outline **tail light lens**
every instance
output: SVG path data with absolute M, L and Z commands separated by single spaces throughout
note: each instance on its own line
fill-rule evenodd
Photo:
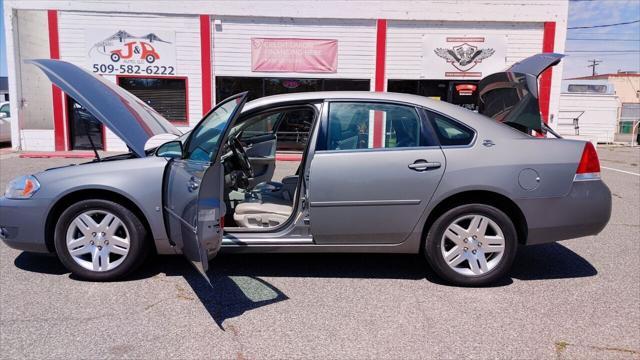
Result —
M 598 156 L 594 146 L 591 142 L 586 142 L 576 173 L 574 180 L 585 180 L 600 179 L 600 165 Z

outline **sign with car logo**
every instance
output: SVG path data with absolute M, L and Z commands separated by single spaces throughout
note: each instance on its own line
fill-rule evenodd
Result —
M 423 66 L 423 77 L 431 79 L 479 79 L 489 74 L 502 71 L 506 68 L 506 48 L 507 38 L 503 35 L 456 36 L 438 35 L 426 35 L 424 39 Z
M 102 74 L 151 75 L 175 75 L 176 71 L 175 38 L 175 32 L 167 31 L 152 31 L 141 29 L 116 30 L 112 29 L 92 29 L 86 33 L 86 45 L 90 68 L 93 73 Z

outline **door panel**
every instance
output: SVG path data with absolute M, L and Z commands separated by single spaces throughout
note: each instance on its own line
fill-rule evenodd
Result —
M 363 244 L 367 243 L 380 244 L 393 244 L 403 242 L 413 230 L 439 183 L 445 168 L 445 159 L 441 148 L 424 148 L 375 151 L 347 152 L 316 152 L 311 163 L 309 189 L 311 229 L 315 242 L 321 244 Z M 421 162 L 440 165 L 427 165 L 413 170 L 410 165 Z
M 198 219 L 198 208 L 197 204 L 198 198 L 198 190 L 201 180 L 209 166 L 209 162 L 202 162 L 178 159 L 170 162 L 168 165 L 165 193 L 168 195 L 166 199 L 165 210 L 168 214 L 170 233 L 171 240 L 181 249 L 183 253 L 198 270 L 202 272 L 207 271 L 200 265 L 202 257 L 199 249 L 196 232 Z
M 335 101 L 323 107 L 322 124 L 316 147 L 308 174 L 309 180 L 310 222 L 314 241 L 321 244 L 394 244 L 403 242 L 412 232 L 438 185 L 445 169 L 445 156 L 428 130 L 426 121 L 414 107 L 396 103 L 357 101 Z
M 277 141 L 275 135 L 269 133 L 268 137 L 262 137 L 262 142 L 254 142 L 245 148 L 246 153 L 252 166 L 254 172 L 254 176 L 250 181 L 250 185 L 251 187 L 262 182 L 270 181 L 272 178 L 275 170 L 276 162 L 276 145 Z
M 224 169 L 219 158 L 220 148 L 224 142 L 230 125 L 235 121 L 246 100 L 246 93 L 242 93 L 221 103 L 196 126 L 187 140 L 182 159 L 176 159 L 168 161 L 163 190 L 163 203 L 166 226 L 171 241 L 182 251 L 184 255 L 207 280 L 208 261 L 219 251 L 223 233 L 221 221 L 226 211 L 223 199 Z

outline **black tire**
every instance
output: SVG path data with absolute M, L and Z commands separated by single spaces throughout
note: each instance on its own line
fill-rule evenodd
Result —
M 517 234 L 513 222 L 504 212 L 492 206 L 483 204 L 467 204 L 452 208 L 435 220 L 427 233 L 425 241 L 425 255 L 429 264 L 437 275 L 449 283 L 461 286 L 484 286 L 489 285 L 508 275 L 517 251 Z M 466 275 L 458 273 L 447 264 L 442 253 L 442 240 L 445 231 L 455 220 L 468 215 L 480 215 L 488 218 L 499 226 L 504 236 L 504 251 L 502 257 L 494 267 L 482 275 Z
M 111 281 L 120 279 L 131 273 L 143 263 L 148 253 L 147 234 L 145 227 L 137 216 L 127 208 L 115 202 L 99 199 L 89 199 L 80 201 L 68 207 L 60 216 L 55 229 L 54 242 L 57 255 L 65 267 L 72 273 L 79 278 L 92 281 Z M 129 234 L 129 250 L 124 260 L 114 269 L 103 271 L 94 271 L 86 269 L 77 263 L 70 254 L 66 244 L 66 234 L 69 227 L 75 218 L 84 212 L 93 210 L 106 211 L 118 217 L 126 228 Z

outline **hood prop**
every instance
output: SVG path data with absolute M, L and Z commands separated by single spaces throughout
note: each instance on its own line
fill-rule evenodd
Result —
M 90 133 L 89 123 L 88 120 L 85 120 L 84 123 L 85 130 L 87 134 L 88 139 L 91 145 L 96 158 L 94 161 L 101 162 L 101 159 L 97 150 L 97 148 L 94 142 Z M 76 118 L 79 118 L 79 110 L 75 107 L 74 111 L 76 114 Z

